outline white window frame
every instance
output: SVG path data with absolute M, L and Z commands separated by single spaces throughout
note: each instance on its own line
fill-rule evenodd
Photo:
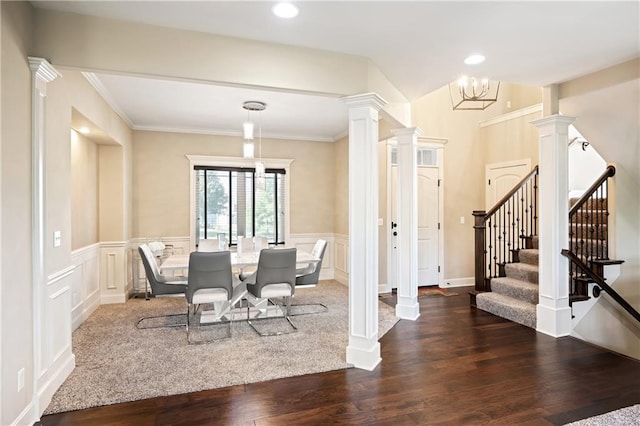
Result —
M 196 199 L 194 166 L 224 167 L 249 168 L 255 168 L 255 159 L 248 159 L 236 157 L 212 156 L 197 155 L 187 154 L 186 157 L 189 161 L 189 174 L 190 178 L 189 189 L 189 207 L 190 215 L 189 219 L 190 227 L 190 250 L 194 252 L 196 248 L 195 219 L 195 199 Z M 284 237 L 285 245 L 290 244 L 290 182 L 291 178 L 290 167 L 293 159 L 262 158 L 266 168 L 285 169 L 284 190 L 284 210 L 285 214 L 284 223 Z

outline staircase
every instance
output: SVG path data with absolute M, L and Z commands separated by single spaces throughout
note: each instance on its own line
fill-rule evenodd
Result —
M 504 265 L 504 272 L 506 276 L 491 279 L 491 291 L 477 294 L 476 303 L 477 308 L 501 317 L 535 329 L 536 325 L 536 307 L 538 300 L 538 238 L 534 236 L 531 240 L 531 248 L 521 249 L 513 253 L 515 262 Z
M 497 205 L 488 212 L 474 210 L 476 237 L 476 290 L 470 293 L 471 306 L 535 329 L 537 322 L 536 313 L 539 296 L 538 277 L 538 239 L 535 234 L 536 226 L 520 229 L 521 220 L 518 215 L 518 201 L 522 201 L 523 188 L 531 177 L 524 179 Z M 608 178 L 615 175 L 615 168 L 609 165 L 604 173 L 581 197 L 570 200 L 569 221 L 569 249 L 561 251 L 563 255 L 569 258 L 569 304 L 587 301 L 604 291 L 640 322 L 640 314 L 605 282 L 605 268 L 609 268 L 607 276 L 624 261 L 608 259 Z M 536 212 L 535 201 L 537 197 L 533 195 L 534 203 L 520 212 Z M 592 305 L 593 301 L 583 309 L 579 309 L 581 318 Z M 533 191 L 538 190 L 534 178 Z M 525 241 L 523 249 L 519 240 Z M 536 169 L 531 174 L 535 179 Z M 517 232 L 509 232 L 512 227 Z

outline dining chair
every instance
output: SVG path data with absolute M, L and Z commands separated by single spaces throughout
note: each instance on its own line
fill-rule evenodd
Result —
M 279 298 L 284 300 L 283 307 L 277 305 L 278 309 L 283 310 L 283 315 L 278 317 L 265 317 L 249 318 L 250 310 L 247 306 L 248 323 L 260 336 L 267 336 L 285 334 L 297 331 L 297 327 L 289 316 L 289 308 L 291 300 L 295 293 L 295 282 L 296 248 L 288 249 L 263 249 L 260 253 L 256 272 L 244 280 L 248 293 L 257 299 L 268 303 Z M 278 331 L 262 332 L 256 326 L 258 321 L 273 320 L 277 318 L 285 318 L 291 327 L 290 331 Z M 259 315 L 268 314 L 269 305 L 266 309 L 262 310 Z
M 254 252 L 254 241 L 253 237 L 237 236 L 237 246 L 236 250 L 238 255 Z M 255 272 L 255 267 L 241 267 L 236 270 L 238 276 L 241 281 L 247 278 L 247 277 Z
M 219 245 L 219 241 L 216 237 L 212 239 L 203 239 L 199 240 L 197 250 L 199 252 L 216 252 L 221 251 Z
M 150 297 L 175 296 L 183 295 L 186 291 L 187 285 L 187 279 L 183 277 L 166 276 L 161 273 L 156 260 L 151 250 L 147 244 L 142 244 L 137 248 L 145 271 L 146 279 L 151 289 L 145 289 L 147 301 Z M 177 318 L 184 317 L 184 314 L 171 314 L 169 315 L 143 317 L 137 322 L 136 327 L 140 329 L 166 327 L 177 327 L 186 325 L 185 321 L 172 322 Z M 160 321 L 160 325 L 144 325 L 145 321 L 153 320 L 154 319 L 162 319 L 165 321 Z
M 327 246 L 327 241 L 322 239 L 318 239 L 311 253 L 313 257 L 320 259 L 317 263 L 310 263 L 303 268 L 296 269 L 296 289 L 312 288 L 317 286 L 319 281 L 319 276 L 321 271 L 323 259 Z M 312 303 L 308 304 L 291 304 L 290 316 L 295 316 L 328 312 L 328 307 L 321 303 Z M 310 310 L 306 308 L 307 307 L 316 307 Z M 299 308 L 304 306 L 305 308 Z
M 192 252 L 189 257 L 188 282 L 185 294 L 187 305 L 187 339 L 189 344 L 209 342 L 231 337 L 232 331 L 233 314 L 230 308 L 227 316 L 227 322 L 220 315 L 223 310 L 231 307 L 228 302 L 232 299 L 234 284 L 240 284 L 233 277 L 231 265 L 230 251 L 221 251 L 219 252 Z M 196 341 L 192 339 L 193 329 L 197 328 L 201 337 L 203 327 L 217 328 L 225 322 L 227 326 L 227 335 L 221 338 L 203 339 Z M 219 318 L 205 326 L 202 322 L 204 311 L 200 309 L 202 305 L 214 304 Z M 196 326 L 192 326 L 192 321 Z
M 237 251 L 239 254 L 244 253 L 252 252 L 254 251 L 254 247 L 253 238 L 251 237 L 238 236 L 237 239 Z

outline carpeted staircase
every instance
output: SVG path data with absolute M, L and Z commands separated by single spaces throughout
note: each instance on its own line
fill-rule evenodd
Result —
M 477 308 L 535 329 L 536 325 L 536 306 L 538 302 L 538 238 L 533 236 L 533 249 L 521 249 L 515 256 L 519 261 L 504 265 L 506 277 L 491 278 L 491 292 L 477 293 L 476 300 Z

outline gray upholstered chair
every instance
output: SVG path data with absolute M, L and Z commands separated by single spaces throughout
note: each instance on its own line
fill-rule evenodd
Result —
M 244 280 L 248 293 L 257 299 L 261 299 L 267 303 L 281 297 L 285 300 L 284 307 L 280 307 L 283 311 L 283 316 L 288 322 L 293 330 L 286 331 L 262 332 L 256 328 L 255 320 L 269 320 L 274 318 L 265 317 L 253 319 L 248 318 L 248 323 L 256 332 L 262 336 L 285 334 L 297 331 L 297 326 L 294 324 L 289 315 L 289 306 L 294 295 L 295 291 L 295 282 L 296 248 L 289 249 L 265 249 L 261 250 L 256 272 Z M 247 308 L 247 316 L 249 317 L 249 308 Z
M 196 343 L 192 338 L 193 327 L 192 319 L 200 331 L 204 327 L 202 323 L 202 312 L 198 315 L 200 306 L 206 304 L 216 304 L 218 319 L 206 327 L 217 327 L 225 322 L 219 313 L 226 308 L 232 308 L 229 304 L 233 294 L 234 283 L 239 283 L 233 279 L 230 254 L 229 250 L 219 252 L 194 252 L 189 255 L 188 283 L 185 295 L 187 303 L 187 337 L 189 343 Z M 224 338 L 231 338 L 233 315 L 230 309 L 227 315 L 227 334 Z M 214 338 L 207 341 L 221 340 L 218 338 Z M 201 343 L 208 340 L 202 339 L 197 343 Z
M 161 274 L 156 260 L 150 248 L 145 243 L 138 247 L 139 254 L 144 267 L 146 278 L 150 286 L 151 297 L 170 296 L 177 296 L 186 293 L 187 281 L 185 277 L 166 276 Z M 173 314 L 169 315 L 146 317 L 140 319 L 136 325 L 138 329 L 165 327 L 166 326 L 185 326 L 186 322 L 183 314 Z M 156 325 L 145 325 L 145 323 L 155 319 Z M 181 317 L 184 319 L 176 322 L 175 319 Z M 145 290 L 148 300 L 149 292 Z
M 318 283 L 324 255 L 327 247 L 327 242 L 320 238 L 316 243 L 311 253 L 316 258 L 321 259 L 316 263 L 309 263 L 306 267 L 302 268 L 296 269 L 296 288 L 299 289 L 316 287 Z M 327 312 L 328 310 L 327 306 L 321 303 L 317 303 L 313 304 L 291 304 L 290 316 L 320 313 Z M 304 306 L 306 308 L 300 308 Z

